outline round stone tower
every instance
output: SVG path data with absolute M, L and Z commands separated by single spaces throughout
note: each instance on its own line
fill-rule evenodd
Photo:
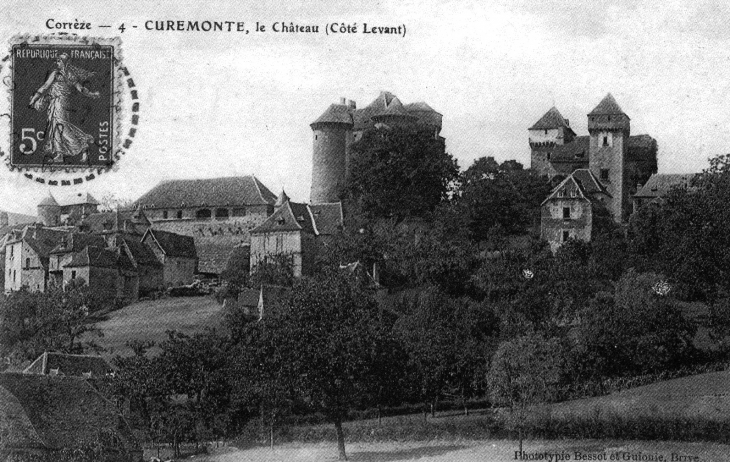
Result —
M 352 115 L 353 107 L 343 100 L 340 104 L 333 104 L 316 120 L 310 125 L 314 134 L 312 180 L 310 196 L 311 203 L 319 203 L 338 202 L 345 183 L 347 150 L 352 136 L 353 120 Z
M 55 226 L 60 225 L 61 207 L 49 192 L 49 195 L 38 204 L 37 209 L 38 218 L 44 226 Z

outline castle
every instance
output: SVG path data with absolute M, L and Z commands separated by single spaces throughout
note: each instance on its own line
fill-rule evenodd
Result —
M 330 105 L 328 109 L 310 125 L 313 131 L 313 160 L 310 202 L 314 204 L 339 202 L 348 171 L 351 145 L 362 137 L 364 130 L 385 126 L 404 125 L 410 124 L 433 130 L 434 137 L 440 138 L 443 116 L 424 102 L 403 104 L 398 97 L 389 92 L 381 92 L 379 96 L 365 108 L 357 109 L 355 102 L 341 97 L 340 103 Z
M 629 118 L 610 93 L 587 115 L 589 136 L 577 136 L 566 120 L 554 106 L 528 129 L 531 152 L 531 168 L 552 178 L 561 177 L 562 181 L 543 202 L 541 217 L 541 235 L 554 248 L 571 237 L 590 241 L 594 213 L 599 206 L 606 209 L 616 223 L 625 223 L 633 209 L 633 197 L 657 170 L 657 143 L 650 135 L 631 135 Z

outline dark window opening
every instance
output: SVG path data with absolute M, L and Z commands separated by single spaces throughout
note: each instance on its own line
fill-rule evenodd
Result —
M 570 214 L 570 207 L 563 207 L 563 219 L 570 219 L 571 215 Z
M 177 211 L 176 215 L 177 219 L 182 219 L 183 217 L 183 212 L 184 211 L 181 210 Z
M 218 208 L 220 209 L 216 209 L 215 215 L 216 219 L 220 220 L 224 220 L 229 218 L 229 210 L 224 208 Z
M 551 152 L 547 152 L 546 156 L 547 160 L 551 160 Z
M 544 131 L 545 136 L 546 135 L 548 134 L 548 130 L 546 128 Z
M 609 169 L 601 169 L 600 172 L 600 179 L 603 181 L 608 181 L 609 179 Z
M 168 217 L 168 211 L 163 211 L 163 219 L 167 219 Z
M 76 279 L 76 276 L 77 274 L 75 270 L 72 270 L 71 274 L 71 278 L 74 279 Z
M 236 208 L 234 209 L 233 210 L 233 216 L 238 217 L 246 216 L 246 209 L 244 208 Z
M 315 140 L 319 139 L 318 138 L 318 135 L 315 135 Z
M 570 238 L 570 233 L 571 232 L 563 230 L 565 231 L 562 231 L 562 242 L 565 242 L 569 240 Z
M 28 269 L 30 268 L 30 258 L 26 258 L 25 263 L 25 268 Z
M 199 219 L 207 219 L 211 218 L 211 210 L 209 209 L 201 209 L 196 212 L 196 218 Z
M 608 136 L 604 136 L 603 139 L 603 146 L 608 146 Z

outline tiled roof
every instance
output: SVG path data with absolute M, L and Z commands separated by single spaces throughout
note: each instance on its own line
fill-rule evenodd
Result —
M 66 234 L 62 239 L 61 243 L 60 243 L 52 249 L 51 254 L 60 253 L 78 252 L 84 249 L 85 247 L 90 246 L 104 247 L 106 243 L 105 238 L 99 234 L 77 233 L 72 232 Z
M 102 377 L 111 372 L 113 368 L 106 360 L 99 356 L 87 355 L 78 355 L 55 352 L 45 352 L 30 365 L 23 372 L 27 374 L 50 374 L 52 370 L 57 370 L 59 374 L 69 376 L 84 377 L 84 374 L 91 374 L 91 377 Z
M 529 128 L 529 130 L 539 130 L 560 128 L 565 127 L 569 128 L 568 124 L 556 107 L 552 106 L 534 125 Z
M 638 198 L 655 198 L 664 196 L 674 187 L 687 187 L 696 174 L 653 174 L 646 183 L 634 196 Z
M 74 253 L 71 260 L 66 266 L 67 268 L 78 267 L 85 267 L 87 266 L 99 268 L 117 268 L 118 254 L 112 250 L 98 247 L 88 246 L 81 251 Z
M 277 197 L 254 176 L 251 176 L 188 180 L 174 180 L 162 182 L 138 199 L 137 203 L 150 208 L 163 208 L 232 206 L 255 205 L 273 205 Z
M 584 192 L 588 194 L 601 193 L 609 195 L 608 191 L 605 188 L 589 169 L 578 169 L 571 173 L 573 177 Z
M 349 106 L 340 104 L 332 104 L 326 111 L 311 124 L 312 127 L 319 124 L 326 123 L 333 123 L 344 124 L 352 126 L 353 122 L 351 113 L 351 109 Z
M 149 226 L 149 222 L 144 215 L 139 216 L 137 211 L 126 210 L 125 211 L 100 212 L 91 214 L 84 218 L 79 224 L 79 228 L 92 233 L 108 233 L 114 231 L 130 232 L 141 235 L 146 231 Z
M 65 236 L 66 232 L 33 225 L 34 226 L 27 226 L 23 233 L 23 239 L 38 255 L 42 261 L 47 261 L 51 251 L 60 243 Z
M 322 235 L 330 235 L 335 234 L 342 229 L 343 221 L 343 212 L 341 202 L 333 203 L 311 204 L 309 206 L 315 221 L 318 232 Z
M 3 449 L 22 448 L 39 448 L 56 449 L 77 447 L 86 442 L 95 440 L 102 431 L 114 435 L 126 450 L 137 450 L 138 446 L 129 427 L 114 405 L 100 394 L 83 378 L 14 373 L 1 373 L 0 378 L 0 422 L 9 424 L 2 427 L 10 431 L 10 438 L 3 437 L 3 443 L 10 443 Z
M 137 265 L 157 267 L 162 266 L 162 264 L 157 258 L 151 248 L 147 245 L 141 242 L 139 236 L 133 235 L 126 234 L 117 236 L 117 245 L 120 245 L 122 241 L 129 251 L 133 260 Z
M 38 205 L 39 206 L 59 206 L 58 202 L 57 202 L 53 196 L 53 195 L 50 194 L 44 198 Z
M 606 115 L 625 114 L 612 95 L 609 92 L 603 99 L 588 115 Z
M 196 250 L 195 241 L 193 237 L 160 230 L 155 230 L 150 228 L 147 232 L 160 247 L 165 254 L 170 257 L 176 257 L 189 258 L 193 259 L 198 257 Z
M 552 153 L 549 161 L 559 163 L 578 163 L 583 162 L 588 163 L 589 156 L 590 136 L 576 136 L 572 142 L 562 145 L 558 145 L 547 147 L 540 147 L 539 150 Z M 633 161 L 651 161 L 654 157 L 656 150 L 656 140 L 648 134 L 629 136 L 627 150 L 627 159 Z
M 589 169 L 577 169 L 562 181 L 559 185 L 554 188 L 550 194 L 541 204 L 544 204 L 552 199 L 557 198 L 563 199 L 568 197 L 560 197 L 560 192 L 570 188 L 571 183 L 578 192 L 577 198 L 585 199 L 591 201 L 593 194 L 597 193 L 604 194 L 610 197 L 610 195 L 606 189 Z M 570 197 L 575 197 L 571 195 Z

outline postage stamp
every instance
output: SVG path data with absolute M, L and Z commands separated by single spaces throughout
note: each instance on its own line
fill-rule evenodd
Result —
M 9 137 L 5 162 L 10 169 L 24 172 L 26 177 L 51 184 L 78 184 L 80 179 L 70 178 L 85 170 L 88 178 L 91 172 L 101 173 L 113 167 L 123 153 L 121 130 L 126 123 L 125 114 L 131 112 L 123 104 L 125 94 L 129 95 L 133 83 L 122 63 L 119 38 L 95 38 L 66 34 L 46 35 L 20 35 L 12 39 L 3 74 L 3 81 L 9 89 Z M 125 81 L 131 83 L 126 89 Z

